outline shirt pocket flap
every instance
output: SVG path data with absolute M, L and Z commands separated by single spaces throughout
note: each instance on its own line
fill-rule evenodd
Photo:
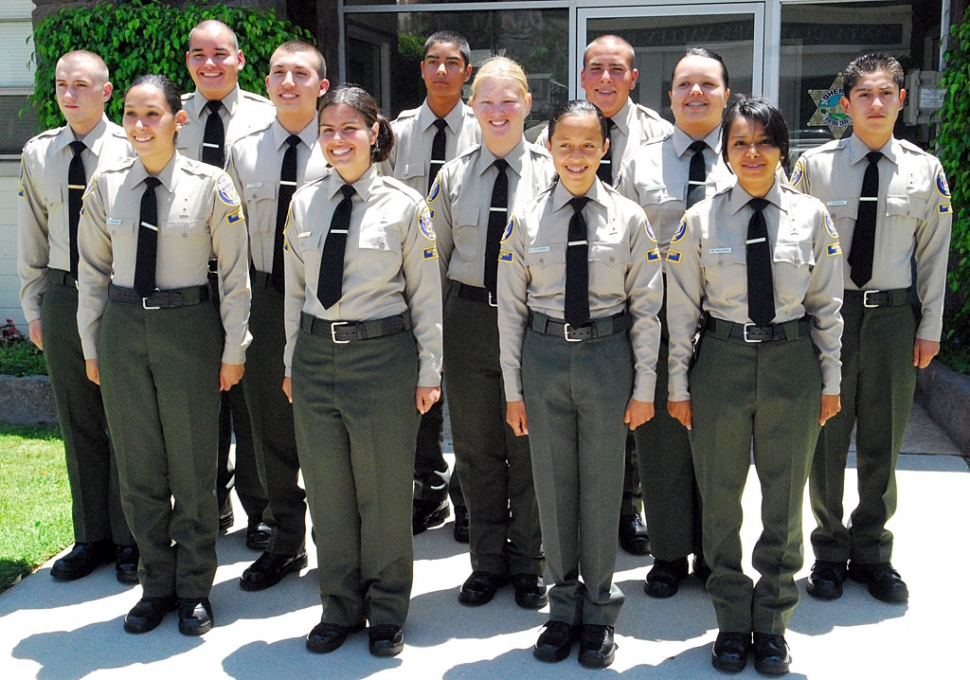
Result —
M 359 239 L 359 249 L 386 251 L 395 252 L 401 252 L 402 246 L 400 237 L 396 231 L 381 229 L 366 229 L 361 231 Z
M 596 242 L 589 245 L 589 261 L 603 262 L 608 265 L 612 265 L 616 264 L 627 265 L 630 263 L 630 253 L 629 249 L 625 244 L 617 243 Z
M 56 204 L 60 204 L 66 202 L 67 187 L 61 183 L 46 183 L 42 185 L 44 201 L 48 206 Z
M 896 196 L 886 196 L 886 214 L 890 217 L 904 217 L 916 219 L 920 216 L 920 212 L 917 208 L 916 201 L 909 196 L 904 196 L 896 195 Z
M 700 263 L 701 267 L 725 266 L 735 264 L 746 264 L 746 246 L 742 244 L 741 245 L 725 246 L 714 246 L 708 245 L 701 250 L 700 257 Z
M 298 251 L 318 250 L 322 249 L 325 237 L 325 233 L 321 231 L 310 231 L 297 234 L 295 241 L 288 239 L 293 244 Z
M 833 221 L 837 221 L 843 219 L 851 219 L 855 220 L 857 217 L 860 200 L 856 197 L 855 199 L 837 200 L 826 201 L 826 207 Z
M 543 267 L 555 264 L 564 265 L 566 258 L 566 244 L 551 244 L 553 245 L 533 246 L 528 248 L 526 255 L 526 261 L 529 266 L 538 267 Z
M 776 262 L 783 262 L 791 264 L 797 267 L 808 265 L 812 267 L 815 263 L 814 254 L 809 243 L 777 243 L 774 248 L 773 259 Z
M 164 222 L 160 234 L 170 236 L 177 235 L 183 237 L 200 234 L 207 231 L 207 220 L 203 219 L 198 219 L 194 220 L 188 219 L 178 219 Z
M 111 218 L 107 218 L 106 223 L 106 229 L 111 235 L 132 234 L 135 230 L 136 220 L 131 218 L 127 219 Z
M 269 199 L 277 199 L 278 190 L 276 183 L 265 183 L 251 184 L 246 186 L 242 192 L 244 201 L 259 201 Z
M 395 169 L 394 176 L 400 180 L 405 181 L 411 178 L 425 175 L 425 163 L 423 162 L 410 162 L 399 164 Z

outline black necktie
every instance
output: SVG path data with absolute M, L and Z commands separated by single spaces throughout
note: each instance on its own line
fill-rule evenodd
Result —
M 597 177 L 604 182 L 611 185 L 613 181 L 612 164 L 613 149 L 612 146 L 611 131 L 614 126 L 614 122 L 612 118 L 606 118 L 607 128 L 607 134 L 606 139 L 611 143 L 603 157 L 597 170 Z
M 583 208 L 591 200 L 586 196 L 573 198 L 569 202 L 574 211 L 569 223 L 566 262 L 565 321 L 574 327 L 579 327 L 589 319 L 588 256 L 587 225 L 582 213 Z
M 443 118 L 437 118 L 433 123 L 437 129 L 433 139 L 428 184 L 428 191 L 429 193 L 440 169 L 446 161 L 446 135 L 445 130 L 447 126 L 447 121 Z
M 202 156 L 202 162 L 218 167 L 223 169 L 224 163 L 225 129 L 219 113 L 222 104 L 221 100 L 212 100 L 207 102 L 206 106 L 209 110 L 204 133 Z
M 82 198 L 86 183 L 84 168 L 81 154 L 86 147 L 82 141 L 75 141 L 70 143 L 73 152 L 73 156 L 68 169 L 69 211 L 69 237 L 70 273 L 77 281 L 78 273 L 78 248 L 77 237 L 80 212 L 82 205 Z
M 689 172 L 688 188 L 686 202 L 686 209 L 691 207 L 705 196 L 706 174 L 706 169 L 703 152 L 707 148 L 707 144 L 703 141 L 695 141 L 689 147 L 693 152 L 690 163 Z
M 860 289 L 871 279 L 872 273 L 879 181 L 878 163 L 884 154 L 880 152 L 870 152 L 867 156 L 869 164 L 865 170 L 855 226 L 849 254 L 847 260 L 851 269 L 850 278 Z
M 498 159 L 492 164 L 497 168 L 498 172 L 493 185 L 486 238 L 484 272 L 484 285 L 489 292 L 493 300 L 496 299 L 498 259 L 502 235 L 508 222 L 508 178 L 506 172 L 509 163 L 503 159 Z
M 344 264 L 344 256 L 352 208 L 352 198 L 355 193 L 355 188 L 351 185 L 346 184 L 341 187 L 343 198 L 334 211 L 322 254 L 318 283 L 318 298 L 325 310 L 329 308 L 341 299 Z
M 272 267 L 270 280 L 272 285 L 278 292 L 282 293 L 284 289 L 284 280 L 283 233 L 291 199 L 296 189 L 297 179 L 297 147 L 301 140 L 298 135 L 290 135 L 285 142 L 289 145 L 284 154 L 281 167 L 280 180 L 277 205 L 276 228 L 275 232 Z
M 134 287 L 139 296 L 144 298 L 150 296 L 156 288 L 156 271 L 158 228 L 157 207 L 155 187 L 161 184 L 158 178 L 150 176 L 145 181 L 146 188 L 141 199 L 134 280 Z
M 748 226 L 746 248 L 748 299 L 748 316 L 755 325 L 761 327 L 769 326 L 775 316 L 771 252 L 763 210 L 770 204 L 764 198 L 753 198 L 748 203 L 753 210 Z

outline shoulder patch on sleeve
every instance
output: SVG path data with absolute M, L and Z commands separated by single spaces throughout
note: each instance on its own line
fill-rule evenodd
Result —
M 623 185 L 624 181 L 624 177 L 622 171 L 618 176 L 614 184 L 613 188 L 619 191 Z
M 502 243 L 507 242 L 514 232 L 517 224 L 517 220 L 514 215 L 509 221 L 506 226 L 502 234 L 500 241 Z
M 648 251 L 646 255 L 646 260 L 649 262 L 661 261 L 661 256 L 660 252 L 658 248 L 653 249 Z
M 825 227 L 828 234 L 833 238 L 839 238 L 839 236 L 832 221 L 830 216 L 826 210 L 825 215 Z
M 511 263 L 515 262 L 514 252 L 507 250 L 500 250 L 498 256 L 498 262 Z
M 945 203 L 941 203 L 938 207 L 939 214 L 950 214 L 952 211 L 951 207 L 951 203 L 949 201 Z
M 936 183 L 937 191 L 945 198 L 950 198 L 951 195 L 946 177 L 942 168 L 937 172 Z
M 651 242 L 657 243 L 656 237 L 648 218 L 644 215 L 643 223 L 643 227 L 646 235 Z
M 241 206 L 226 216 L 226 220 L 229 224 L 233 224 L 240 221 L 243 217 Z
M 842 255 L 841 247 L 839 242 L 835 242 L 827 245 L 827 256 L 837 256 Z
M 429 205 L 435 202 L 438 198 L 440 194 L 440 187 L 439 180 L 436 178 L 432 185 L 428 195 L 426 201 Z
M 431 246 L 423 249 L 423 257 L 425 260 L 434 259 L 438 259 L 438 252 L 436 246 Z
M 433 228 L 432 216 L 429 209 L 426 206 L 421 208 L 419 219 L 419 224 L 421 232 L 429 241 L 436 241 L 436 235 Z
M 798 186 L 802 180 L 804 175 L 804 167 L 802 157 L 797 161 L 789 179 L 789 185 L 793 188 L 798 188 Z
M 236 206 L 240 204 L 240 200 L 235 187 L 232 181 L 228 175 L 222 174 L 217 181 L 217 192 L 220 200 L 225 204 L 229 206 Z
M 672 244 L 680 241 L 686 236 L 687 232 L 687 225 L 686 214 L 681 220 L 679 225 L 673 235 L 671 241 Z
M 82 200 L 92 193 L 96 186 L 97 176 L 96 174 L 93 174 L 90 179 L 87 186 L 84 191 L 82 195 Z
M 670 249 L 667 255 L 667 261 L 671 263 L 679 263 L 682 257 L 682 253 L 676 250 Z

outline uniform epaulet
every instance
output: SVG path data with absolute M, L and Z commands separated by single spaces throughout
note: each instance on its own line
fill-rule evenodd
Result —
M 482 146 L 482 144 L 474 144 L 466 149 L 456 156 L 454 160 L 462 159 L 471 155 L 478 151 Z
M 181 98 L 183 105 L 187 102 L 192 101 L 194 98 L 196 93 L 194 91 L 192 92 L 185 93 L 181 95 Z
M 25 144 L 24 149 L 26 150 L 27 146 L 43 140 L 55 138 L 65 127 L 59 127 L 46 130 L 29 139 Z
M 411 118 L 416 118 L 420 111 L 419 107 L 414 109 L 406 110 L 400 112 L 394 122 L 402 121 Z
M 396 178 L 385 175 L 381 175 L 386 185 L 399 189 L 415 201 L 415 203 L 422 204 L 425 202 L 425 196 L 421 194 Z
M 108 161 L 101 165 L 98 170 L 99 174 L 105 174 L 111 172 L 127 172 L 136 163 L 137 158 L 133 156 L 126 158 Z
M 547 149 L 543 146 L 535 143 L 531 143 L 527 142 L 526 147 L 527 151 L 533 155 L 551 160 L 551 155 Z
M 715 192 L 711 198 L 713 198 L 713 196 L 717 196 L 722 195 L 727 193 L 736 186 L 732 183 L 731 185 L 725 186 Z
M 849 141 L 848 137 L 843 139 L 830 141 L 820 146 L 809 149 L 805 151 L 800 155 L 803 157 L 810 158 L 813 156 L 835 152 L 847 148 Z
M 231 146 L 233 146 L 250 138 L 260 136 L 270 128 L 275 119 L 269 120 L 265 124 L 250 131 L 235 140 Z
M 669 139 L 674 135 L 672 130 L 659 137 L 654 137 L 649 139 L 641 145 L 641 148 L 661 144 Z
M 264 103 L 273 106 L 272 102 L 268 99 L 259 94 L 240 89 L 240 94 L 242 98 L 245 98 L 255 102 Z
M 208 177 L 224 172 L 222 168 L 218 168 L 200 161 L 191 159 L 183 155 L 182 158 L 182 168 L 191 173 L 199 176 Z
M 933 155 L 911 142 L 907 140 L 901 139 L 897 139 L 900 146 L 908 151 L 921 155 Z

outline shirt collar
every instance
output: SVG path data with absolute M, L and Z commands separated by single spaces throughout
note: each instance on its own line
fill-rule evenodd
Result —
M 101 119 L 90 132 L 85 135 L 83 141 L 87 149 L 91 150 L 95 155 L 99 154 L 103 139 L 107 130 L 108 118 L 103 114 Z M 76 135 L 70 125 L 66 125 L 57 136 L 56 141 L 56 146 L 59 151 L 69 147 L 72 142 L 77 141 Z
M 721 126 L 717 126 L 705 137 L 700 140 L 695 140 L 691 137 L 679 127 L 675 125 L 672 139 L 674 150 L 678 157 L 682 157 L 688 150 L 691 144 L 695 141 L 704 141 L 711 150 L 718 156 L 721 152 Z
M 569 190 L 564 187 L 561 181 L 557 181 L 553 191 L 552 200 L 553 210 L 558 211 L 564 208 L 572 198 L 577 198 Z M 584 195 L 600 205 L 605 205 L 606 200 L 607 190 L 600 180 L 596 179 L 590 188 Z
M 457 133 L 460 128 L 464 112 L 464 103 L 460 100 L 457 105 L 443 118 L 447 122 L 449 130 L 453 133 Z M 424 131 L 432 126 L 437 117 L 431 110 L 426 98 L 420 108 L 418 116 L 418 125 L 420 130 Z
M 850 157 L 850 161 L 853 165 L 866 160 L 866 156 L 871 151 L 857 136 L 853 135 L 848 139 L 848 145 Z M 889 141 L 878 150 L 880 152 L 893 163 L 897 164 L 897 156 L 899 141 L 894 137 L 890 137 Z
M 508 168 L 521 177 L 524 158 L 527 151 L 524 136 L 518 143 L 504 158 L 508 164 Z M 482 176 L 492 165 L 497 158 L 483 143 L 476 166 L 474 170 L 477 176 Z
M 753 197 L 737 183 L 731 188 L 730 199 L 730 211 L 732 215 L 736 214 L 746 206 Z M 783 210 L 783 201 L 779 182 L 776 176 L 776 179 L 769 191 L 763 198 Z
M 292 133 L 285 129 L 278 119 L 274 119 L 271 126 L 274 147 L 278 150 L 285 151 L 286 141 Z M 317 129 L 318 130 L 316 116 L 298 134 L 301 140 L 308 148 L 312 147 L 318 136 Z
M 630 124 L 630 117 L 635 114 L 633 101 L 628 98 L 619 111 L 612 117 L 614 123 L 625 136 L 629 136 Z
M 362 201 L 368 201 L 374 189 L 376 184 L 382 181 L 377 171 L 375 164 L 372 163 L 362 176 L 355 182 L 352 185 L 360 197 Z M 336 197 L 343 185 L 347 184 L 336 171 L 331 171 L 326 180 L 327 192 L 328 197 L 332 200 Z
M 163 186 L 170 192 L 174 192 L 177 182 L 177 171 L 186 160 L 176 151 L 173 156 L 167 164 L 157 176 Z M 144 189 L 142 183 L 150 176 L 140 159 L 133 164 L 130 173 L 132 180 L 131 186 L 140 191 Z
M 221 100 L 223 105 L 229 113 L 231 118 L 235 113 L 241 98 L 240 88 L 237 84 L 230 93 Z M 197 89 L 193 99 L 195 118 L 197 119 L 201 117 L 202 112 L 208 103 L 209 100 L 204 97 Z

